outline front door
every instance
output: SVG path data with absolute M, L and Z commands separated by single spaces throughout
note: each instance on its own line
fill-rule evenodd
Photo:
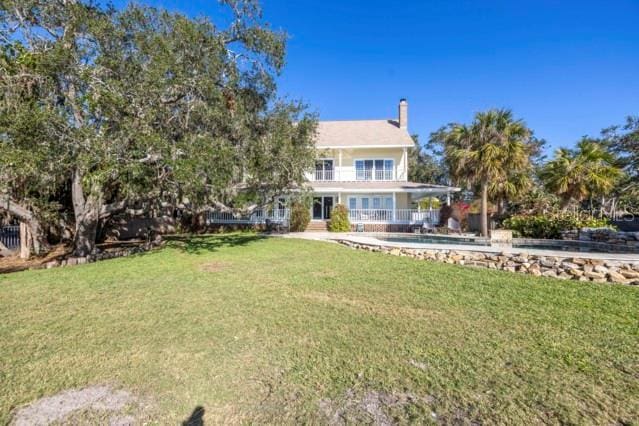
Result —
M 333 197 L 324 197 L 324 219 L 330 219 L 331 212 L 333 208 Z
M 313 220 L 325 220 L 330 219 L 330 215 L 333 208 L 334 200 L 332 196 L 323 196 L 319 197 L 313 197 L 312 216 Z

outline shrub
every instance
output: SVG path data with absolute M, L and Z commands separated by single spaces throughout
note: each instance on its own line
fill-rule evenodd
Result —
M 341 204 L 336 204 L 331 213 L 331 217 L 330 221 L 328 225 L 328 230 L 331 232 L 348 232 L 351 228 L 349 218 L 348 210 L 345 206 Z
M 295 232 L 303 232 L 308 225 L 311 219 L 309 208 L 303 203 L 299 202 L 294 202 L 291 206 L 290 231 Z
M 582 228 L 595 228 L 608 227 L 612 228 L 607 219 L 569 214 L 548 214 L 544 215 L 515 215 L 508 218 L 503 221 L 503 227 L 514 231 L 516 235 L 523 237 L 534 238 L 561 239 L 561 231 L 575 230 Z

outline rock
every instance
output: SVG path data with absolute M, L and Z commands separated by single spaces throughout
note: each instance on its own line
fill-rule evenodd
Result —
M 630 270 L 620 270 L 619 272 L 624 278 L 631 279 L 635 279 L 635 278 L 639 279 L 639 272 L 637 272 Z
M 618 283 L 626 283 L 627 281 L 627 279 L 622 275 L 616 272 L 612 272 L 612 271 L 608 273 L 608 277 L 610 280 L 610 281 Z
M 542 276 L 547 277 L 557 277 L 557 274 L 555 270 L 550 269 L 542 273 Z
M 604 267 L 606 266 L 598 265 L 597 265 L 594 267 L 594 271 L 605 275 L 606 274 L 609 272 L 608 268 Z
M 398 248 L 392 248 L 389 253 L 392 255 L 397 256 L 399 256 L 401 254 L 401 250 Z
M 571 275 L 575 276 L 576 277 L 580 277 L 584 275 L 584 273 L 582 270 L 578 269 L 569 269 L 567 272 Z
M 585 277 L 593 279 L 605 279 L 605 275 L 601 273 L 593 271 L 585 271 L 584 274 Z

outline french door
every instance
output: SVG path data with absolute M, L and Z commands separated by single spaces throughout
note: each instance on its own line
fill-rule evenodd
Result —
M 318 197 L 313 197 L 312 218 L 315 220 L 326 220 L 330 219 L 331 212 L 333 208 L 334 204 L 334 197 L 330 196 L 320 196 Z

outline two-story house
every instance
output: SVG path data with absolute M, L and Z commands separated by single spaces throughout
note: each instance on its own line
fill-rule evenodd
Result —
M 319 121 L 316 142 L 318 155 L 314 170 L 308 172 L 307 179 L 314 197 L 310 210 L 312 220 L 306 230 L 325 230 L 334 206 L 339 203 L 348 207 L 352 229 L 358 231 L 389 232 L 408 232 L 412 227 L 428 222 L 436 225 L 439 221 L 438 210 L 419 207 L 417 201 L 425 197 L 448 196 L 460 188 L 408 181 L 408 159 L 409 149 L 414 147 L 414 143 L 408 131 L 408 102 L 403 98 L 399 104 L 399 111 L 397 119 L 345 121 Z M 263 224 L 270 220 L 280 222 L 289 220 L 288 198 L 282 197 L 273 208 L 257 210 L 247 217 L 225 212 L 210 212 L 207 219 L 208 223 L 223 224 Z
M 412 226 L 426 221 L 438 222 L 437 211 L 417 208 L 416 201 L 423 197 L 447 195 L 460 189 L 446 186 L 408 182 L 408 150 L 415 145 L 408 131 L 408 102 L 403 98 L 399 104 L 399 111 L 397 119 L 345 121 L 319 121 L 316 147 L 319 155 L 313 172 L 309 173 L 308 177 L 313 193 L 313 201 L 311 210 L 312 220 L 309 229 L 325 229 L 325 222 L 330 219 L 331 210 L 337 203 L 344 204 L 349 210 L 350 219 L 354 230 L 389 232 L 405 231 Z

